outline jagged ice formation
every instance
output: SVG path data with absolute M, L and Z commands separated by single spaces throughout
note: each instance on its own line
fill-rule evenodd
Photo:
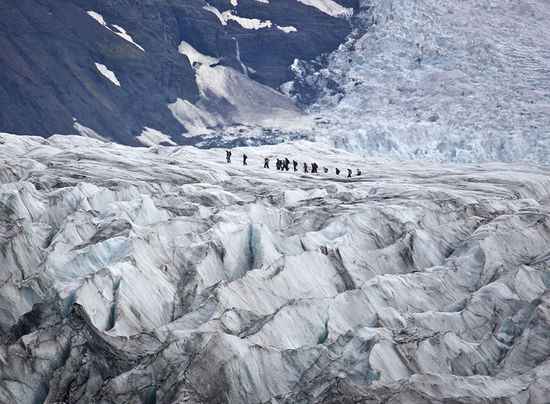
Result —
M 299 79 L 295 85 L 298 99 L 305 93 L 304 88 L 318 89 L 322 96 L 308 109 L 317 123 L 312 135 L 333 145 L 373 156 L 390 156 L 407 159 L 426 159 L 447 162 L 511 161 L 524 160 L 546 163 L 550 155 L 550 3 L 545 0 L 473 0 L 457 1 L 419 0 L 361 0 L 361 9 L 356 18 L 357 29 L 347 42 L 329 56 L 327 67 L 310 73 L 300 62 L 293 66 Z
M 550 170 L 536 166 L 498 163 L 465 166 L 371 160 L 316 144 L 302 142 L 234 150 L 234 164 L 225 164 L 223 150 L 200 150 L 190 147 L 131 148 L 81 137 L 56 136 L 46 139 L 2 134 L 0 142 L 0 403 L 310 403 L 323 402 L 414 403 L 545 403 L 550 393 Z M 286 156 L 331 167 L 331 174 L 282 173 L 261 168 L 265 156 Z M 363 176 L 350 179 L 334 176 L 334 168 L 361 168 Z M 240 165 L 240 150 L 248 153 L 249 167 Z

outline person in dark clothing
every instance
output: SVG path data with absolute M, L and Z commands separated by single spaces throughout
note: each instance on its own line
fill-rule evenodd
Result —
M 323 168 L 325 174 L 328 173 L 329 169 L 326 167 Z
M 361 170 L 359 169 L 357 169 L 357 176 L 361 176 L 362 174 Z
M 317 163 L 313 162 L 312 164 L 312 168 L 311 172 L 313 173 L 317 173 L 318 167 Z
M 288 158 L 285 158 L 284 163 L 284 167 L 286 171 L 289 171 L 289 167 L 290 161 Z
M 295 173 L 297 170 L 298 162 L 295 160 L 293 160 L 293 167 Z
M 269 158 L 265 157 L 267 158 L 264 158 L 264 168 L 270 169 L 269 168 Z
M 279 170 L 281 169 L 281 160 L 277 158 L 276 165 L 276 169 Z
M 226 159 L 227 163 L 231 163 L 231 158 L 232 152 L 230 150 L 226 150 Z
M 243 154 L 243 165 L 247 165 L 247 161 L 248 157 L 246 154 Z
M 348 168 L 347 170 L 348 172 L 347 178 L 351 178 L 352 176 L 352 170 Z
M 304 161 L 303 166 L 304 173 L 308 173 L 308 167 L 307 162 L 306 164 Z
M 336 175 L 340 175 L 340 170 L 337 168 L 335 169 Z

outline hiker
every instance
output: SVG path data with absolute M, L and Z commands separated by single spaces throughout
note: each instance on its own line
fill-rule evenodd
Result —
M 231 163 L 231 158 L 232 152 L 230 150 L 226 150 L 226 159 L 227 163 Z
M 264 158 L 264 168 L 270 169 L 269 168 L 269 158 L 265 157 L 267 158 Z
M 362 174 L 361 170 L 359 169 L 357 169 L 357 176 L 361 176 Z
M 312 164 L 312 168 L 311 172 L 313 173 L 317 173 L 318 172 L 317 169 L 318 171 L 318 166 L 316 162 L 313 162 Z
M 340 170 L 337 168 L 335 169 L 336 175 L 340 175 Z
M 308 173 L 308 167 L 307 162 L 306 164 L 304 161 L 303 166 L 304 173 Z
M 297 170 L 298 162 L 295 160 L 293 160 L 293 167 L 295 173 Z
M 276 168 L 277 170 L 281 170 L 281 163 L 282 163 L 280 159 L 278 158 L 277 157 Z
M 243 154 L 243 165 L 245 166 L 247 165 L 247 161 L 248 157 L 246 154 Z
M 348 172 L 347 178 L 351 178 L 352 176 L 352 170 L 348 168 L 347 170 Z
M 289 171 L 289 167 L 290 161 L 289 159 L 285 157 L 284 163 L 284 167 L 286 171 Z
M 329 169 L 326 167 L 323 168 L 325 174 L 328 173 Z

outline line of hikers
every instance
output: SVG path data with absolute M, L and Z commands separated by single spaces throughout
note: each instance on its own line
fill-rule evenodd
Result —
M 284 159 L 276 158 L 276 169 L 282 171 L 289 171 L 291 161 L 285 157 Z M 303 173 L 310 173 L 314 174 L 318 173 L 319 165 L 315 162 L 311 163 L 311 169 L 309 169 L 308 163 L 304 162 L 303 165 Z M 232 154 L 231 150 L 226 150 L 226 159 L 227 163 L 231 163 L 231 158 Z M 296 160 L 292 160 L 293 171 L 297 173 L 299 164 Z M 264 160 L 264 168 L 269 169 L 270 159 L 266 157 Z M 247 165 L 248 156 L 243 153 L 242 159 L 243 165 Z M 349 168 L 347 168 L 347 178 L 351 178 L 354 172 Z M 355 174 L 360 177 L 362 174 L 361 170 L 357 169 Z M 341 172 L 339 168 L 335 168 L 336 175 L 340 175 Z M 328 173 L 330 168 L 324 167 L 323 168 L 324 173 Z

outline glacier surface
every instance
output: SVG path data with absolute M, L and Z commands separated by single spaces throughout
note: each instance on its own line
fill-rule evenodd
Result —
M 0 403 L 360 403 L 546 403 L 550 392 L 550 169 L 527 164 L 444 165 L 371 159 L 306 141 L 233 150 L 233 164 L 225 164 L 225 151 L 178 147 L 132 148 L 84 137 L 54 136 L 48 139 L 0 134 Z M 263 169 L 263 158 L 280 156 L 330 167 L 330 173 L 314 175 Z M 361 169 L 364 175 L 348 179 L 334 174 L 335 167 Z M 249 166 L 240 165 L 241 152 L 248 154 Z
M 330 55 L 325 68 L 307 73 L 301 68 L 296 71 L 303 87 L 310 87 L 323 94 L 308 110 L 318 123 L 313 131 L 314 135 L 330 144 L 374 156 L 391 156 L 408 159 L 422 159 L 463 162 L 527 160 L 546 163 L 550 156 L 550 13 L 550 3 L 545 0 L 475 0 L 453 1 L 423 0 L 363 0 L 355 21 L 357 28 L 346 43 Z

